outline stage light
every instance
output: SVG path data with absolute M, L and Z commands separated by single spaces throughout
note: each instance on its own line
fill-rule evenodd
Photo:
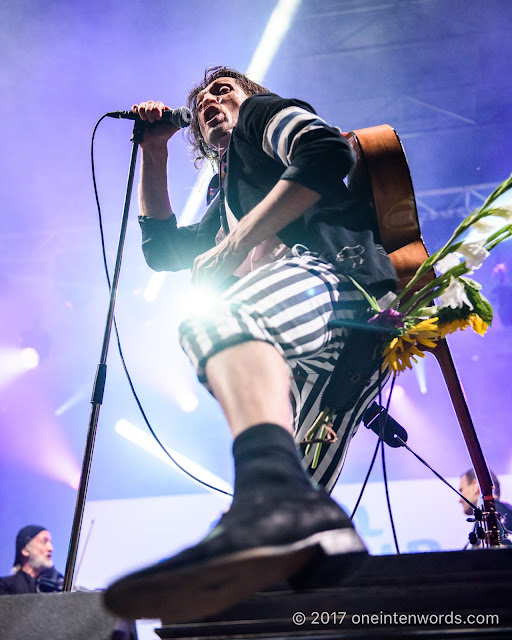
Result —
M 26 370 L 35 369 L 38 365 L 40 360 L 38 352 L 33 347 L 27 347 L 21 350 L 20 357 L 22 362 Z
M 293 17 L 297 9 L 300 4 L 300 0 L 280 0 L 272 13 L 246 72 L 247 75 L 257 82 L 262 82 L 270 66 L 281 43 L 289 29 Z
M 219 299 L 219 292 L 213 287 L 203 285 L 196 287 L 191 285 L 184 295 L 179 305 L 180 315 L 183 319 L 190 316 L 203 317 L 203 318 L 213 315 L 215 311 L 221 307 L 222 303 Z
M 192 392 L 184 392 L 178 399 L 178 404 L 182 411 L 186 413 L 192 413 L 198 408 L 199 404 L 199 400 L 196 394 Z
M 57 432 L 51 437 L 51 449 L 49 444 L 45 446 L 40 459 L 35 466 L 39 472 L 59 482 L 61 482 L 76 490 L 78 489 L 81 472 L 78 463 L 75 459 L 73 454 L 69 449 L 67 444 L 61 438 L 63 437 Z
M 30 396 L 30 406 L 24 407 L 16 423 L 4 434 L 2 444 L 0 448 L 0 459 L 8 460 L 10 464 L 14 464 L 21 469 L 27 469 L 64 484 L 76 490 L 78 486 L 80 474 L 80 466 L 75 457 L 67 438 L 67 431 L 57 420 L 50 418 L 45 404 L 47 398 L 34 389 Z
M 392 399 L 398 401 L 402 400 L 406 396 L 406 392 L 404 388 L 404 387 L 399 384 L 395 384 L 395 385 L 392 391 Z M 390 387 L 388 387 L 388 396 L 389 398 L 389 393 Z
M 417 379 L 420 391 L 423 395 L 427 393 L 426 372 L 426 368 L 424 359 L 419 359 L 413 368 Z
M 125 419 L 120 419 L 115 426 L 115 431 L 122 436 L 145 451 L 166 464 L 178 469 L 161 448 L 153 437 Z M 232 493 L 234 489 L 228 483 L 211 472 L 183 455 L 167 447 L 170 454 L 181 466 L 200 479 L 227 492 Z
M 65 484 L 74 490 L 78 489 L 81 473 L 78 464 L 69 451 L 65 448 L 59 449 L 62 455 L 59 456 L 48 451 L 41 454 L 43 456 L 41 460 L 31 466 L 36 471 L 58 482 Z M 62 443 L 56 443 L 59 445 Z
M 85 385 L 83 386 L 74 393 L 61 405 L 55 410 L 55 415 L 59 417 L 88 397 L 88 393 L 90 393 L 91 389 L 91 382 L 87 386 Z
M 39 353 L 33 348 L 0 347 L 0 386 L 7 384 L 24 373 L 37 367 L 39 363 Z
M 157 272 L 152 275 L 146 288 L 143 295 L 144 299 L 148 302 L 153 302 L 156 300 L 165 281 L 167 273 L 165 272 Z
M 425 413 L 423 409 L 417 406 L 413 398 L 411 398 L 405 388 L 400 385 L 395 385 L 392 394 L 389 411 L 390 415 L 408 431 L 412 430 L 417 438 L 420 433 L 427 434 L 431 432 L 431 416 Z

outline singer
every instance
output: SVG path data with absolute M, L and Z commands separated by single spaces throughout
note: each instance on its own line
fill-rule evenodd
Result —
M 231 508 L 203 541 L 176 556 L 120 579 L 105 592 L 106 606 L 124 618 L 147 617 L 179 622 L 202 619 L 247 598 L 250 594 L 287 579 L 301 587 L 335 585 L 357 568 L 368 552 L 347 516 L 328 495 L 339 475 L 348 445 L 365 410 L 377 393 L 377 373 L 342 421 L 336 443 L 323 447 L 319 465 L 313 471 L 310 457 L 296 451 L 318 412 L 320 397 L 338 360 L 342 366 L 349 329 L 330 325 L 331 320 L 366 317 L 368 302 L 347 277 L 351 276 L 379 299 L 396 288 L 396 274 L 382 246 L 369 209 L 350 195 L 343 181 L 355 161 L 351 148 L 338 129 L 328 124 L 304 101 L 279 97 L 233 69 L 217 67 L 208 70 L 187 99 L 193 115 L 189 135 L 197 162 L 213 162 L 218 172 L 209 189 L 210 205 L 199 224 L 178 228 L 167 190 L 167 142 L 179 128 L 166 122 L 146 129 L 141 145 L 140 221 L 143 251 L 149 266 L 157 271 L 191 269 L 195 286 L 225 285 L 215 310 L 206 318 L 192 315 L 181 324 L 179 338 L 200 379 L 220 403 L 234 436 L 235 487 Z M 132 107 L 142 120 L 159 123 L 166 108 L 162 102 L 147 101 Z

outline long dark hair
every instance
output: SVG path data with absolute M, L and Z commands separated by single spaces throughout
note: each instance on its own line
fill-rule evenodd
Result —
M 195 163 L 197 167 L 206 159 L 214 162 L 218 159 L 218 155 L 216 151 L 209 148 L 200 132 L 196 107 L 196 99 L 197 95 L 218 78 L 225 77 L 234 78 L 238 84 L 248 96 L 258 93 L 267 93 L 270 91 L 263 86 L 251 80 L 245 75 L 236 70 L 223 66 L 216 66 L 207 69 L 201 82 L 196 85 L 190 92 L 187 99 L 187 106 L 192 112 L 192 120 L 190 126 L 187 131 L 187 136 L 188 140 L 191 145 Z

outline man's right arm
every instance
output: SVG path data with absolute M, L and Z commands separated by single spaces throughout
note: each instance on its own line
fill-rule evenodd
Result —
M 146 128 L 140 145 L 142 152 L 139 197 L 140 215 L 139 220 L 142 231 L 142 248 L 148 266 L 157 271 L 175 271 L 191 268 L 195 257 L 215 244 L 215 236 L 219 226 L 219 215 L 209 211 L 201 223 L 178 228 L 172 209 L 168 193 L 167 174 L 168 151 L 167 146 L 169 139 L 178 131 L 177 127 L 169 123 L 160 122 L 156 126 Z M 164 110 L 169 110 L 162 102 L 149 101 L 133 106 L 132 110 L 140 115 L 141 119 L 150 123 L 155 123 L 159 121 Z
M 168 193 L 167 176 L 167 167 L 168 153 L 167 144 L 169 140 L 179 128 L 169 123 L 159 123 L 157 126 L 146 128 L 140 146 L 142 151 L 141 172 L 139 191 L 140 215 L 162 220 L 167 219 L 173 214 Z M 140 115 L 142 120 L 154 124 L 160 120 L 164 111 L 169 109 L 161 102 L 148 101 L 133 106 L 132 110 Z

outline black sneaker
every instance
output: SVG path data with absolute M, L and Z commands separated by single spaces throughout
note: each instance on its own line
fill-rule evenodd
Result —
M 288 579 L 294 586 L 303 587 L 333 586 L 340 583 L 357 569 L 367 557 L 367 550 L 344 512 L 325 492 L 314 491 L 298 497 L 269 497 L 258 495 L 236 499 L 209 535 L 196 545 L 167 560 L 131 574 L 112 584 L 104 594 L 104 603 L 109 610 L 125 619 L 158 618 L 170 624 L 202 620 L 247 599 L 251 594 Z

